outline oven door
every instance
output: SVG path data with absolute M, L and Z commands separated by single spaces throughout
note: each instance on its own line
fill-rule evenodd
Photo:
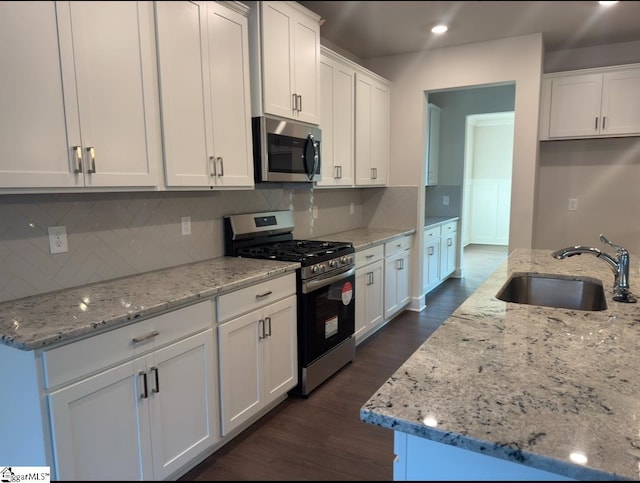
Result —
M 301 282 L 301 293 L 298 300 L 299 304 L 298 330 L 300 363 L 303 367 L 308 365 L 354 334 L 355 328 L 355 266 L 347 269 L 326 274 Z

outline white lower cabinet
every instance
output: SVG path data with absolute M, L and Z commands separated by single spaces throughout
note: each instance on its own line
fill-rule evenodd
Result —
M 379 245 L 356 253 L 356 278 L 355 282 L 356 294 L 355 319 L 355 331 L 356 345 L 363 340 L 384 322 L 384 309 L 383 305 L 384 295 L 384 245 Z
M 440 279 L 443 280 L 449 277 L 456 270 L 457 254 L 457 220 L 443 225 L 441 228 L 441 247 L 440 254 L 441 258 L 440 263 Z
M 218 329 L 222 435 L 226 436 L 297 385 L 298 380 L 297 351 L 297 305 L 295 293 L 295 273 L 228 294 L 220 296 L 218 310 L 221 315 Z M 232 304 L 230 300 L 244 300 L 244 304 Z M 245 312 L 248 308 L 254 310 L 239 316 L 235 314 Z
M 131 480 L 156 480 L 170 478 L 185 467 L 189 462 L 219 441 L 215 333 L 213 329 L 213 306 L 210 300 L 91 338 L 45 353 L 45 379 L 49 385 L 68 377 L 72 382 L 50 392 L 47 396 L 50 414 L 56 479 L 71 480 L 108 480 L 113 478 Z M 106 362 L 141 352 L 146 353 L 91 376 L 76 380 L 73 367 L 91 369 L 95 361 Z M 159 347 L 167 331 L 176 340 Z M 195 329 L 201 329 L 196 334 L 184 337 Z
M 440 230 L 440 226 L 435 228 L 425 229 L 424 234 L 423 272 L 423 292 L 426 293 L 436 287 L 440 282 L 440 251 L 441 245 Z
M 396 314 L 408 304 L 410 300 L 410 253 L 412 246 L 413 236 L 406 236 L 385 244 L 385 285 L 384 308 L 384 315 L 387 320 Z

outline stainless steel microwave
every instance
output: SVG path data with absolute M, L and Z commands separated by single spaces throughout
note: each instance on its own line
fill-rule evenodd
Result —
M 321 131 L 319 127 L 290 120 L 286 120 L 265 116 L 252 118 L 254 166 L 255 182 L 312 182 L 321 180 Z

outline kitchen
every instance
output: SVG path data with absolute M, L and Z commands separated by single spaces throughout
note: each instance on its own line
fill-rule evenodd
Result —
M 619 214 L 622 220 L 633 219 L 633 213 L 620 213 L 619 207 L 633 209 L 633 201 L 622 197 L 632 195 L 633 189 L 618 190 L 621 180 L 634 181 L 636 168 L 625 154 L 638 149 L 633 139 L 568 141 L 546 145 L 537 143 L 538 96 L 542 47 L 539 37 L 534 36 L 479 45 L 449 48 L 447 59 L 426 55 L 420 67 L 426 72 L 439 72 L 434 78 L 413 72 L 400 72 L 407 61 L 415 60 L 413 56 L 368 61 L 366 66 L 392 80 L 399 91 L 407 94 L 391 104 L 391 159 L 415 160 L 415 164 L 395 164 L 389 175 L 389 186 L 332 190 L 279 187 L 249 190 L 169 191 L 142 190 L 117 192 L 54 193 L 44 190 L 31 194 L 12 193 L 2 195 L 3 226 L 2 245 L 4 250 L 2 300 L 8 300 L 183 264 L 223 255 L 222 219 L 226 214 L 278 210 L 293 210 L 296 238 L 311 238 L 362 227 L 403 229 L 420 228 L 424 216 L 423 189 L 414 184 L 420 169 L 422 133 L 418 131 L 422 114 L 410 99 L 411 92 L 452 87 L 454 81 L 439 73 L 457 71 L 456 85 L 474 85 L 516 80 L 516 147 L 514 158 L 518 164 L 514 169 L 514 183 L 521 187 L 512 207 L 513 218 L 510 246 L 554 248 L 572 243 L 597 243 L 597 232 L 563 232 L 569 224 L 555 220 L 553 233 L 549 228 L 549 215 L 566 197 L 560 189 L 585 162 L 598 181 L 576 178 L 586 187 L 612 193 L 611 182 L 619 196 L 612 207 L 607 197 L 599 197 L 596 206 L 591 206 L 580 190 L 570 196 L 581 199 L 580 209 L 575 214 L 590 220 L 594 213 L 608 224 L 601 228 L 612 238 L 637 253 L 638 243 L 634 233 L 617 231 L 621 221 L 604 214 Z M 577 51 L 575 59 L 581 68 L 605 65 L 609 57 L 624 63 L 638 62 L 632 44 L 615 46 L 596 57 L 591 49 Z M 68 227 L 69 252 L 50 257 L 46 227 L 62 225 Z M 599 174 L 603 158 L 628 160 L 615 166 L 619 172 L 614 179 L 604 179 Z M 539 175 L 552 189 L 530 184 L 536 176 L 535 159 L 538 146 L 543 155 Z M 412 304 L 421 304 L 419 272 L 413 273 Z M 413 86 L 412 78 L 429 78 L 428 85 Z M 572 218 L 570 223 L 591 230 L 592 225 Z M 545 194 L 537 197 L 542 208 L 533 210 L 535 190 Z M 566 60 L 561 70 L 577 67 Z M 558 166 L 554 161 L 563 156 L 565 165 Z M 585 65 L 581 55 L 593 63 Z M 545 63 L 554 57 L 545 55 Z M 561 168 L 564 177 L 556 175 Z M 313 216 L 315 206 L 319 217 Z

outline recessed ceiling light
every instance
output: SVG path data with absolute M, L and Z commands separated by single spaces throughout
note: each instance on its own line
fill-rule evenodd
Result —
M 615 4 L 619 2 L 617 1 L 599 1 L 598 3 L 602 6 L 610 6 Z
M 431 30 L 431 32 L 437 34 L 441 34 L 447 31 L 448 29 L 449 28 L 445 25 L 435 25 Z

